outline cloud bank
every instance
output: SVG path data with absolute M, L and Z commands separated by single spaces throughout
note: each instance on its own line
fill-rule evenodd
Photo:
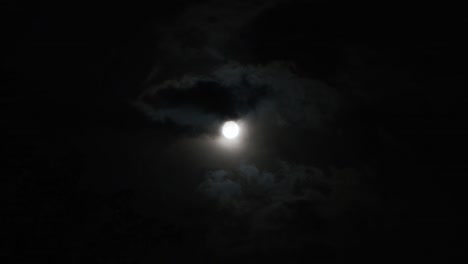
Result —
M 248 223 L 248 242 L 243 245 L 244 249 L 236 248 L 231 250 L 251 250 L 260 247 L 267 251 L 281 248 L 282 250 L 299 245 L 327 245 L 335 247 L 342 243 L 347 242 L 355 236 L 356 224 L 360 221 L 372 221 L 368 217 L 378 211 L 379 200 L 363 179 L 367 172 L 354 169 L 339 169 L 333 168 L 327 173 L 315 167 L 296 165 L 281 161 L 275 173 L 261 170 L 254 165 L 242 163 L 233 171 L 219 170 L 208 172 L 204 181 L 198 187 L 201 194 L 216 202 L 220 210 L 240 222 Z M 287 237 L 280 239 L 284 232 L 288 233 Z M 233 239 L 217 237 L 213 240 L 226 239 Z M 245 249 L 247 243 L 251 249 Z
M 179 79 L 167 80 L 144 91 L 135 103 L 150 119 L 157 121 L 170 120 L 181 125 L 208 127 L 214 123 L 223 121 L 227 118 L 241 118 L 245 116 L 254 116 L 258 121 L 277 126 L 293 126 L 315 128 L 320 128 L 333 120 L 335 114 L 339 111 L 341 96 L 336 90 L 322 82 L 309 79 L 296 75 L 286 63 L 277 62 L 266 65 L 243 65 L 239 63 L 231 62 L 223 65 L 210 73 L 202 75 L 186 75 Z M 171 93 L 178 95 L 172 97 L 164 96 Z M 179 98 L 188 98 L 183 101 Z

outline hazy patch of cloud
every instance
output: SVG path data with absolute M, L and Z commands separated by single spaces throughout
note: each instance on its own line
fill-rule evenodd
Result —
M 277 245 L 278 239 L 270 240 L 271 236 L 280 236 L 284 230 L 292 234 L 297 243 L 314 240 L 318 243 L 331 243 L 338 244 L 347 239 L 352 235 L 355 229 L 352 223 L 358 223 L 362 221 L 373 221 L 366 218 L 371 214 L 364 213 L 378 210 L 378 198 L 364 182 L 363 178 L 364 172 L 353 168 L 341 169 L 332 168 L 328 174 L 315 167 L 297 165 L 281 161 L 274 173 L 260 170 L 256 165 L 242 163 L 232 171 L 220 170 L 209 172 L 199 187 L 201 193 L 218 202 L 219 209 L 231 214 L 231 217 L 243 218 L 249 223 L 250 237 L 250 243 L 261 246 L 267 250 L 277 248 L 283 248 L 288 245 Z M 325 222 L 329 223 L 328 229 L 320 225 Z M 305 234 L 303 230 L 309 230 Z
M 227 178 L 228 174 L 226 171 L 222 170 L 212 172 L 208 173 L 205 183 L 204 181 L 200 186 L 200 190 L 201 190 L 210 197 L 215 199 L 219 201 L 220 205 L 225 206 L 229 206 L 232 201 L 242 196 L 242 190 L 240 184 L 231 180 L 232 179 Z
M 220 118 L 214 114 L 204 112 L 199 109 L 183 107 L 179 108 L 167 108 L 155 109 L 146 104 L 139 102 L 133 104 L 140 110 L 146 113 L 150 117 L 152 121 L 159 122 L 164 122 L 168 120 L 175 122 L 180 125 L 187 126 L 203 126 L 203 125 L 215 122 Z
M 279 126 L 288 125 L 318 128 L 326 125 L 327 121 L 331 121 L 339 109 L 341 99 L 339 93 L 331 87 L 319 81 L 309 79 L 298 76 L 290 70 L 287 64 L 278 62 L 265 65 L 243 65 L 232 62 L 224 65 L 208 74 L 200 75 L 187 75 L 177 80 L 168 80 L 152 87 L 143 93 L 137 101 L 137 105 L 149 116 L 155 120 L 160 120 L 162 115 L 178 123 L 184 121 L 180 114 L 184 112 L 187 116 L 196 115 L 195 120 L 209 122 L 222 118 L 219 113 L 198 111 L 194 108 L 192 114 L 184 110 L 175 110 L 159 109 L 157 105 L 153 105 L 145 99 L 157 96 L 157 92 L 164 89 L 176 89 L 185 90 L 190 89 L 201 82 L 219 83 L 219 89 L 227 89 L 232 95 L 236 107 L 234 115 L 249 115 L 258 120 Z M 192 122 L 192 125 L 200 125 L 200 122 Z
M 156 48 L 159 59 L 155 68 L 162 69 L 166 69 L 151 73 L 152 78 L 158 79 L 158 75 L 165 74 L 168 68 L 176 76 L 180 76 L 189 73 L 199 73 L 230 60 L 232 60 L 230 53 L 232 39 L 246 25 L 266 9 L 275 5 L 279 1 L 231 1 L 220 0 L 216 1 L 206 1 L 192 5 L 187 6 L 173 19 L 157 25 L 156 31 L 160 40 Z
M 249 164 L 241 163 L 236 170 L 232 171 L 219 170 L 208 173 L 204 182 L 201 183 L 199 189 L 210 197 L 219 200 L 221 205 L 237 210 L 232 213 L 239 214 L 243 214 L 255 208 L 268 206 L 274 203 L 286 203 L 301 200 L 319 201 L 325 198 L 327 194 L 320 185 L 330 184 L 324 177 L 322 172 L 315 168 L 295 166 L 282 162 L 279 176 L 267 171 L 260 171 L 256 166 Z M 218 192 L 225 188 L 227 190 L 225 195 Z
M 215 112 L 207 112 L 191 109 L 196 113 L 190 113 L 185 109 L 166 109 L 145 99 L 157 96 L 158 91 L 169 89 L 188 90 L 205 81 L 218 83 L 221 89 L 229 90 L 236 102 L 236 110 L 230 115 L 239 116 L 249 115 L 262 121 L 281 126 L 288 125 L 305 126 L 318 128 L 332 118 L 338 108 L 340 99 L 337 92 L 323 83 L 296 75 L 291 69 L 291 62 L 276 62 L 265 65 L 238 64 L 236 54 L 243 54 L 242 47 L 233 48 L 229 43 L 236 39 L 244 27 L 269 8 L 277 5 L 279 1 L 210 1 L 188 6 L 175 18 L 157 26 L 156 31 L 160 40 L 156 49 L 159 58 L 145 83 L 149 86 L 134 103 L 150 118 L 156 121 L 168 119 L 180 124 L 197 126 L 206 125 L 214 119 L 219 120 L 225 117 Z M 194 121 L 190 122 L 191 118 L 183 118 L 181 112 L 193 117 Z M 239 50 L 232 53 L 232 48 Z

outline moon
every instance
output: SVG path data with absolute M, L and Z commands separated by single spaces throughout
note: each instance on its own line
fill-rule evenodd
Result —
M 232 121 L 228 121 L 226 122 L 225 122 L 222 128 L 222 133 L 224 136 L 225 137 L 229 139 L 232 139 L 236 138 L 239 134 L 239 127 L 236 122 Z

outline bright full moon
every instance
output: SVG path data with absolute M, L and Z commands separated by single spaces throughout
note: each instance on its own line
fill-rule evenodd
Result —
M 225 123 L 224 124 L 222 128 L 222 132 L 225 137 L 229 139 L 232 139 L 238 136 L 239 132 L 239 126 L 233 121 L 229 121 Z

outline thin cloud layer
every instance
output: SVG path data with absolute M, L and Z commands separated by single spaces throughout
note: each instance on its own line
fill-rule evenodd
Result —
M 241 118 L 248 115 L 256 117 L 256 121 L 269 123 L 280 126 L 289 125 L 301 127 L 318 128 L 332 121 L 340 106 L 341 96 L 336 90 L 321 82 L 298 76 L 284 63 L 278 62 L 262 66 L 244 65 L 237 63 L 228 63 L 208 74 L 202 75 L 189 75 L 177 80 L 168 80 L 152 87 L 144 92 L 135 103 L 147 116 L 154 120 L 161 121 L 168 119 L 181 125 L 202 126 L 210 126 L 215 120 L 219 122 L 226 118 L 233 117 Z M 169 89 L 180 96 L 172 98 L 165 97 L 165 105 L 159 103 Z M 205 97 L 209 97 L 217 104 L 209 106 Z M 202 91 L 205 89 L 210 92 L 195 93 L 194 90 Z M 187 97 L 186 101 L 176 101 L 183 97 Z
M 235 252 L 243 250 L 251 250 L 260 244 L 266 250 L 273 250 L 277 248 L 285 249 L 301 244 L 305 245 L 310 244 L 337 246 L 345 241 L 353 239 L 355 227 L 352 223 L 375 220 L 365 217 L 376 214 L 379 202 L 377 198 L 370 190 L 362 178 L 366 173 L 355 169 L 333 169 L 327 174 L 315 167 L 296 165 L 281 161 L 275 173 L 260 170 L 254 165 L 242 163 L 233 171 L 218 170 L 207 173 L 205 179 L 199 186 L 199 193 L 218 203 L 219 209 L 240 222 L 248 222 L 248 247 L 244 244 L 243 248 L 230 248 Z M 286 231 L 291 233 L 286 238 L 291 244 L 283 244 L 281 239 L 277 239 Z M 216 237 L 211 239 L 216 240 L 229 239 Z M 360 212 L 355 214 L 349 212 Z
M 323 83 L 297 75 L 294 71 L 294 64 L 288 61 L 280 61 L 259 65 L 250 63 L 242 59 L 250 56 L 250 47 L 244 45 L 245 30 L 254 24 L 257 19 L 272 9 L 277 8 L 282 1 L 209 1 L 186 6 L 173 19 L 159 25 L 155 30 L 159 41 L 155 51 L 155 64 L 145 83 L 147 87 L 133 103 L 152 120 L 158 122 L 170 121 L 180 125 L 194 127 L 202 131 L 228 118 L 242 118 L 246 116 L 255 117 L 255 122 L 263 122 L 275 125 L 291 125 L 317 128 L 329 121 L 339 108 L 341 97 L 335 90 Z M 188 98 L 184 102 L 179 98 Z M 168 94 L 176 95 L 171 98 Z M 213 101 L 218 104 L 210 105 Z

